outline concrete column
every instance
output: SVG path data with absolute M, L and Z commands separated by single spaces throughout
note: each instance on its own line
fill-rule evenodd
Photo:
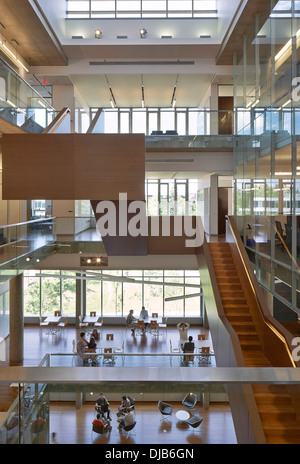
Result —
M 24 303 L 23 290 L 24 284 L 23 273 L 10 280 L 9 290 L 10 294 L 10 331 L 9 354 L 9 359 L 11 365 L 23 363 L 24 353 Z

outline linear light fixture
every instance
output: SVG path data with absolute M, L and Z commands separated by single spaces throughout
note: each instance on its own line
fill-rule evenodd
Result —
M 108 80 L 107 76 L 105 74 L 105 78 L 107 82 L 111 96 L 110 101 L 111 107 L 114 108 L 118 105 L 117 104 L 114 96 L 113 91 Z
M 142 92 L 142 108 L 146 107 L 145 106 L 145 102 L 144 91 L 143 79 L 143 75 L 141 76 Z
M 173 91 L 171 102 L 171 105 L 174 109 L 176 105 L 176 92 L 178 80 L 179 75 L 178 74 L 176 80 L 175 85 Z
M 29 72 L 29 69 L 18 59 L 17 55 L 12 52 L 4 43 L 5 41 L 2 33 L 2 38 L 0 38 L 0 45 L 13 59 L 15 61 L 27 72 Z M 0 22 L 0 27 L 4 28 L 4 27 Z

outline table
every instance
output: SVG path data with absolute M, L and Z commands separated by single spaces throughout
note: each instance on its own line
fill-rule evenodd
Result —
M 89 323 L 87 324 L 92 325 L 94 324 L 98 321 L 99 317 L 100 316 L 85 316 L 83 322 L 85 323 Z M 88 329 L 88 332 L 91 332 L 91 327 L 89 331 Z
M 48 330 L 47 334 L 55 334 L 60 330 L 58 329 L 54 329 L 53 326 L 55 324 L 57 325 L 61 319 L 63 317 L 61 316 L 48 316 L 45 320 L 45 322 L 49 322 L 50 326 L 49 331 Z
M 190 417 L 190 413 L 188 411 L 184 410 L 180 410 L 176 412 L 176 418 L 180 421 L 185 421 L 189 419 Z

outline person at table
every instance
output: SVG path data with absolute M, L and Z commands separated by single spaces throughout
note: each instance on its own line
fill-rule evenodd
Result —
M 134 423 L 134 415 L 130 408 L 127 408 L 125 414 L 122 418 L 118 418 L 117 420 L 119 423 L 118 429 L 120 430 L 122 428 L 130 425 Z
M 104 416 L 105 413 L 107 413 L 107 419 L 111 420 L 110 416 L 110 412 L 109 403 L 105 396 L 104 397 L 103 393 L 100 393 L 98 398 L 96 400 L 96 407 L 95 405 L 96 410 Z
M 191 336 L 189 336 L 188 341 L 189 342 L 185 342 L 183 348 L 183 352 L 194 352 L 195 346 L 193 341 L 193 337 Z
M 180 342 L 182 348 L 184 344 L 188 339 L 188 331 L 190 327 L 191 326 L 187 323 L 182 322 L 182 323 L 177 324 L 177 328 L 179 332 L 180 338 Z
M 188 340 L 189 341 L 184 343 L 183 350 L 184 353 L 194 353 L 195 346 L 193 341 L 193 337 L 191 336 L 189 336 Z M 184 357 L 184 361 L 186 361 L 186 357 Z
M 148 319 L 149 317 L 148 312 L 145 308 L 145 306 L 143 306 L 140 313 L 140 319 L 143 320 Z M 144 323 L 145 327 L 145 331 L 147 328 L 149 323 Z
M 97 343 L 100 339 L 100 335 L 98 331 L 96 330 L 98 329 L 93 329 L 92 333 L 91 334 L 90 338 L 93 337 L 94 337 L 94 338 Z
M 95 350 L 97 346 L 97 344 L 94 337 L 92 336 L 91 335 L 90 340 L 88 344 L 88 348 L 91 349 Z
M 93 420 L 93 424 L 97 426 L 103 427 L 104 432 L 108 430 L 110 432 L 112 429 L 110 419 L 104 419 L 104 423 L 101 419 L 101 417 L 99 413 L 98 413 L 96 417 L 97 418 Z
M 126 412 L 127 408 L 130 408 L 131 404 L 130 399 L 125 395 L 122 397 L 121 404 L 118 408 L 119 412 L 117 414 L 118 417 L 121 417 Z
M 133 315 L 133 309 L 131 309 L 126 319 L 126 325 L 131 328 L 132 334 L 134 335 L 137 322 L 137 320 Z

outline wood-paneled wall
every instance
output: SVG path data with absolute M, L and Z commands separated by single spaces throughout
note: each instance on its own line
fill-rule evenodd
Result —
M 23 134 L 19 135 L 3 134 L 3 199 L 22 199 L 26 200 L 40 198 L 54 200 L 79 199 L 102 200 L 119 200 L 119 193 L 126 193 L 129 200 L 145 200 L 145 137 L 141 134 Z

